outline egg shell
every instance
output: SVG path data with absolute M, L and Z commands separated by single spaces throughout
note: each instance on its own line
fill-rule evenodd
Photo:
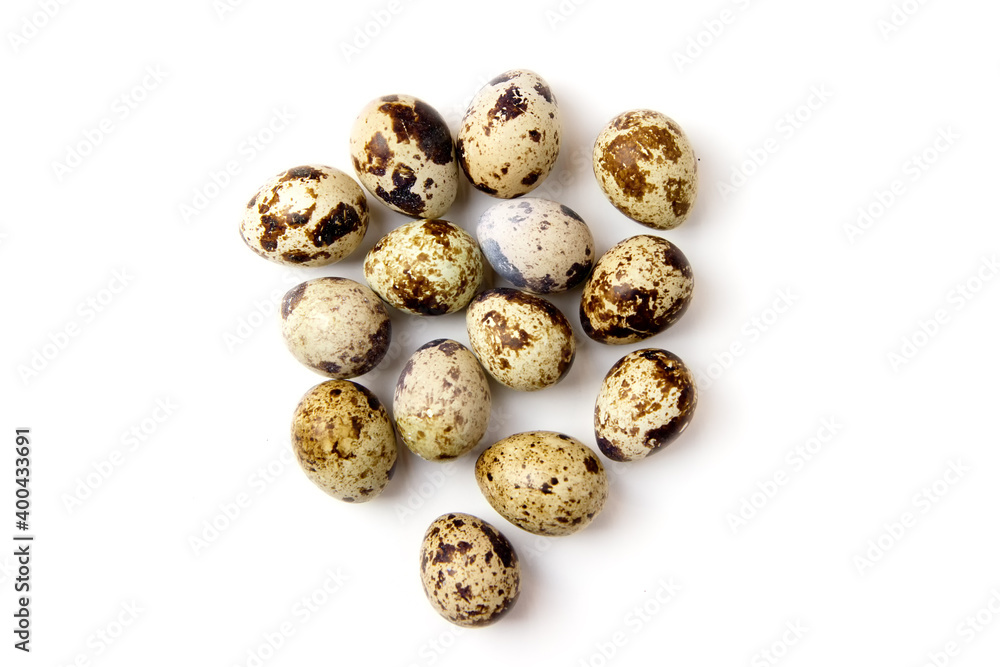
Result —
M 461 168 L 475 188 L 492 196 L 507 199 L 524 195 L 540 185 L 551 171 L 559 154 L 561 125 L 558 104 L 548 85 L 539 75 L 527 70 L 511 70 L 494 78 L 474 96 L 464 116 L 456 140 L 456 151 Z
M 418 315 L 441 315 L 459 311 L 469 303 L 483 280 L 484 270 L 482 255 L 474 239 L 462 229 L 444 220 L 418 220 L 398 227 L 381 238 L 369 252 L 364 263 L 364 276 L 370 287 L 391 305 L 403 311 Z
M 361 242 L 368 227 L 369 211 L 364 192 L 350 176 L 337 169 L 321 165 L 306 165 L 290 169 L 268 180 L 249 201 L 241 221 L 240 232 L 245 243 L 257 254 L 279 264 L 295 266 L 322 266 L 338 262 L 355 250 Z
M 497 380 L 510 388 L 521 391 L 536 391 L 552 385 L 563 379 L 570 369 L 575 357 L 576 341 L 568 321 L 556 306 L 543 298 L 510 288 L 495 288 L 481 293 L 471 303 L 466 315 L 467 330 L 472 348 L 483 367 Z
M 458 166 L 451 134 L 443 117 L 432 106 L 410 95 L 388 95 L 374 100 L 364 107 L 355 121 L 350 134 L 350 153 L 356 174 L 367 190 L 391 209 L 413 217 L 436 218 L 444 215 L 455 200 L 458 186 Z
M 696 157 L 687 136 L 676 122 L 659 112 L 641 109 L 624 112 L 611 120 L 598 136 L 593 151 L 594 173 L 608 200 L 625 215 L 647 226 L 659 229 L 671 229 L 681 224 L 688 216 L 696 200 L 698 181 Z
M 586 527 L 604 506 L 608 493 L 608 480 L 603 466 L 594 451 L 570 436 L 548 431 L 532 431 L 512 435 L 494 444 L 482 452 L 476 463 L 475 473 L 477 482 L 483 494 L 492 507 L 508 521 L 531 533 L 552 536 L 568 535 Z
M 548 200 L 536 198 L 525 198 L 516 200 L 498 202 L 481 214 L 476 231 L 482 252 L 495 271 L 519 289 L 538 294 L 562 292 L 572 288 L 584 281 L 589 274 L 594 262 L 594 240 L 589 228 L 580 216 L 567 206 Z
M 391 338 L 391 323 L 384 305 L 370 289 L 352 280 L 338 277 L 324 277 L 303 282 L 286 293 L 281 302 L 282 334 L 288 348 L 299 361 L 318 373 L 332 378 L 347 379 L 369 372 L 385 357 Z
M 692 374 L 679 357 L 665 350 L 650 348 L 635 351 L 624 356 L 610 370 L 603 381 L 596 401 L 594 422 L 596 439 L 600 450 L 609 458 L 616 461 L 634 461 L 659 451 L 672 442 L 686 429 L 694 413 L 697 401 L 697 392 Z
M 422 346 L 410 357 L 400 374 L 395 389 L 393 405 L 393 415 L 398 431 L 407 447 L 422 458 L 433 461 L 449 460 L 464 455 L 479 443 L 489 424 L 491 405 L 491 394 L 485 374 L 473 354 L 462 344 L 450 339 L 437 339 Z
M 393 474 L 397 455 L 394 431 L 388 413 L 374 394 L 362 385 L 347 380 L 330 380 L 315 386 L 306 393 L 295 410 L 291 428 L 292 447 L 298 462 L 308 478 L 328 495 L 346 502 L 357 503 L 370 501 L 382 492 Z
M 649 235 L 641 235 L 626 239 L 613 247 L 599 259 L 583 291 L 580 310 L 580 316 L 584 332 L 595 341 L 610 344 L 625 344 L 639 342 L 663 331 L 677 321 L 688 308 L 693 288 L 693 276 L 690 264 L 680 249 L 665 239 Z
M 420 551 L 420 574 L 424 591 L 433 608 L 448 621 L 463 627 L 482 627 L 494 623 L 506 614 L 516 602 L 520 593 L 520 564 L 515 550 L 506 537 L 490 524 L 474 516 L 462 513 L 450 513 L 438 517 L 425 532 Z

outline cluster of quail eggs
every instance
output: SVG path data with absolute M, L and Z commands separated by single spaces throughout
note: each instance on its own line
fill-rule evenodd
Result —
M 350 155 L 357 180 L 382 205 L 413 218 L 378 240 L 363 260 L 366 285 L 341 277 L 321 277 L 298 284 L 284 295 L 280 310 L 282 335 L 295 359 L 329 379 L 309 389 L 294 412 L 291 431 L 292 448 L 306 476 L 329 496 L 352 504 L 376 499 L 394 475 L 398 436 L 411 452 L 429 461 L 447 461 L 470 453 L 486 434 L 492 408 L 487 374 L 512 391 L 537 392 L 562 381 L 573 364 L 578 345 L 567 317 L 544 296 L 582 286 L 579 317 L 585 335 L 604 344 L 634 344 L 662 332 L 684 315 L 694 286 L 691 267 L 681 250 L 660 236 L 638 235 L 621 241 L 597 260 L 592 234 L 580 214 L 558 202 L 524 196 L 544 182 L 559 154 L 561 125 L 557 99 L 544 79 L 529 70 L 512 70 L 493 79 L 473 97 L 454 141 L 442 116 L 424 101 L 408 95 L 387 95 L 363 107 L 350 133 Z M 584 443 L 558 432 L 532 431 L 510 435 L 481 451 L 475 466 L 476 481 L 488 503 L 509 523 L 537 535 L 566 536 L 585 528 L 604 507 L 609 483 L 599 455 Z M 347 257 L 360 245 L 368 227 L 369 209 L 365 193 L 353 177 L 335 168 L 313 164 L 288 169 L 266 182 L 248 202 L 239 230 L 248 247 L 267 260 L 291 266 L 326 266 Z M 595 140 L 593 172 L 608 200 L 623 214 L 647 226 L 665 231 L 682 223 L 691 211 L 697 192 L 697 162 L 686 135 L 672 119 L 652 110 L 633 110 L 613 118 Z M 429 526 L 421 546 L 419 571 L 428 600 L 445 619 L 462 626 L 484 626 L 497 620 L 516 602 L 521 586 L 517 553 L 502 532 L 475 516 L 457 512 L 441 516 Z M 596 397 L 594 436 L 601 453 L 613 461 L 636 461 L 660 450 L 686 429 L 697 402 L 692 373 L 674 353 L 650 347 L 626 354 L 608 372 Z M 373 370 L 385 357 L 393 333 L 387 306 L 417 316 L 436 316 L 465 310 L 470 349 L 454 339 L 431 340 L 413 353 L 398 378 L 390 410 L 370 389 L 349 380 Z M 473 235 L 443 218 L 457 196 L 462 173 L 475 188 L 500 200 L 481 214 Z M 483 289 L 486 263 L 514 288 Z

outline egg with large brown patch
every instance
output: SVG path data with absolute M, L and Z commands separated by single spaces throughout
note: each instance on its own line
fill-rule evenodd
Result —
M 281 301 L 281 331 L 288 348 L 299 361 L 316 372 L 331 378 L 345 379 L 364 374 L 375 368 L 386 354 L 391 338 L 391 323 L 384 305 L 370 289 L 352 280 L 338 277 L 323 277 L 304 282 L 288 291 Z
M 436 218 L 443 216 L 455 200 L 458 184 L 458 165 L 450 132 L 444 119 L 434 108 L 417 98 L 407 95 L 388 95 L 374 100 L 364 107 L 357 117 L 350 134 L 350 153 L 356 174 L 367 190 L 391 209 L 413 217 Z
M 491 394 L 485 373 L 472 353 L 459 342 L 447 339 L 436 339 L 422 346 L 409 358 L 398 379 L 394 392 L 393 415 L 400 436 L 410 450 L 425 459 L 433 461 L 450 460 L 463 455 L 477 445 L 485 433 L 489 423 L 491 407 Z
M 389 304 L 408 313 L 419 315 L 443 315 L 461 310 L 469 303 L 483 280 L 484 270 L 482 255 L 474 239 L 460 227 L 443 220 L 419 220 L 398 227 L 381 238 L 369 252 L 364 263 L 364 276 L 370 287 Z
M 515 550 L 507 538 L 490 524 L 472 515 L 461 513 L 450 513 L 438 517 L 428 528 L 423 538 L 420 551 L 420 568 L 421 582 L 428 601 L 438 614 L 450 622 L 463 627 L 483 627 L 496 622 L 512 608 L 520 595 L 520 564 Z
M 652 110 L 631 110 L 623 113 L 611 120 L 598 136 L 593 150 L 593 168 L 599 184 L 609 201 L 625 215 L 647 226 L 659 229 L 671 229 L 681 224 L 688 216 L 696 201 L 698 181 L 696 157 L 687 136 L 676 122 L 663 114 Z
M 491 506 L 508 521 L 529 532 L 540 535 L 557 536 L 572 534 L 586 527 L 603 508 L 608 494 L 608 480 L 603 466 L 594 452 L 581 442 L 567 435 L 546 431 L 532 431 L 513 435 L 501 440 L 483 451 L 476 463 L 475 474 L 480 489 Z
M 321 383 L 308 391 L 297 406 L 293 417 L 291 433 L 292 446 L 296 459 L 308 478 L 325 493 L 344 502 L 357 503 L 370 501 L 381 493 L 393 475 L 397 455 L 394 431 L 388 413 L 375 395 L 360 384 L 343 380 L 332 380 Z
M 675 245 L 659 237 L 648 235 L 640 235 L 624 240 L 613 247 L 599 259 L 583 291 L 580 309 L 581 322 L 585 333 L 596 341 L 609 344 L 625 344 L 639 342 L 663 331 L 676 322 L 687 310 L 693 290 L 693 273 L 687 258 Z
M 521 391 L 536 391 L 552 385 L 563 379 L 571 367 L 575 357 L 576 341 L 568 321 L 555 305 L 543 298 L 510 288 L 497 288 L 482 292 L 471 303 L 466 315 L 467 330 L 472 349 L 483 366 L 496 380 L 513 389 Z
M 687 427 L 693 416 L 697 401 L 697 392 L 692 374 L 680 358 L 666 350 L 649 348 L 635 351 L 623 357 L 610 370 L 603 381 L 596 401 L 594 423 L 596 439 L 600 450 L 609 458 L 616 461 L 633 461 L 647 457 L 673 442 Z
M 321 266 L 338 262 L 356 249 L 363 239 L 368 226 L 369 212 L 364 192 L 352 178 L 338 169 L 321 165 L 304 165 L 287 170 L 268 180 L 248 202 L 240 226 L 241 236 L 249 248 L 266 259 L 281 264 L 295 266 Z
M 524 195 L 540 185 L 549 174 L 558 156 L 560 145 L 561 120 L 557 101 L 547 83 L 536 73 L 526 70 L 511 70 L 494 78 L 475 95 L 462 120 L 456 142 L 456 151 L 460 166 L 474 187 L 492 196 L 506 199 Z

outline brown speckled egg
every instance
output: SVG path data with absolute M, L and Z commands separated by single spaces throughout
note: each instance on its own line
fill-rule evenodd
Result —
M 407 95 L 388 95 L 370 102 L 358 115 L 350 134 L 350 153 L 356 173 L 367 190 L 393 210 L 415 217 L 437 218 L 445 214 L 455 199 L 458 185 L 458 165 L 450 132 L 444 119 L 436 110 L 421 100 Z
M 483 279 L 484 271 L 482 256 L 474 239 L 460 228 L 444 220 L 419 220 L 398 227 L 380 239 L 369 252 L 364 262 L 364 276 L 370 287 L 391 305 L 401 310 L 418 315 L 440 315 L 459 311 L 469 303 Z
M 512 435 L 484 450 L 477 461 L 475 470 L 476 480 L 483 494 L 492 507 L 510 522 L 531 533 L 554 536 L 567 535 L 585 528 L 603 507 L 608 494 L 608 482 L 605 471 L 596 454 L 576 439 L 555 432 L 534 431 Z
M 393 416 L 403 441 L 411 451 L 427 460 L 442 461 L 456 458 L 470 451 L 484 435 L 489 423 L 491 407 L 491 394 L 485 374 L 473 354 L 459 342 L 447 339 L 437 339 L 422 346 L 410 357 L 399 376 L 394 393 Z
M 300 465 L 309 479 L 330 496 L 346 502 L 367 502 L 381 493 L 393 475 L 397 453 L 394 433 L 389 416 L 377 397 L 365 387 L 346 380 L 330 380 L 315 386 L 305 394 L 294 413 L 291 432 L 293 450 Z
M 690 264 L 680 249 L 664 239 L 649 235 L 640 235 L 622 241 L 600 258 L 584 288 L 580 310 L 581 323 L 586 334 L 596 341 L 609 344 L 625 344 L 639 342 L 665 330 L 680 318 L 688 307 L 693 287 L 693 277 Z
M 610 121 L 597 138 L 593 154 L 594 173 L 608 200 L 625 215 L 647 226 L 659 229 L 671 229 L 681 224 L 687 217 L 696 200 L 698 179 L 696 157 L 686 136 L 678 124 L 661 113 L 649 110 L 633 110 L 621 114 Z
M 567 206 L 548 200 L 536 198 L 525 198 L 516 200 L 498 202 L 485 211 L 480 218 L 476 230 L 482 252 L 497 273 L 520 289 L 537 294 L 561 292 L 572 288 L 585 280 L 594 263 L 594 242 L 589 228 L 580 216 Z
M 534 72 L 523 70 L 511 70 L 494 78 L 475 95 L 461 123 L 456 142 L 456 150 L 460 165 L 474 187 L 490 195 L 505 199 L 524 195 L 542 183 L 552 168 L 559 154 L 561 123 L 557 102 L 546 82 Z
M 513 607 L 520 593 L 520 565 L 515 550 L 505 536 L 488 523 L 474 516 L 461 513 L 450 513 L 439 517 L 430 525 L 423 538 L 420 555 L 420 574 L 424 591 L 433 608 L 448 621 L 463 627 L 482 627 L 497 621 Z
M 322 165 L 305 165 L 282 172 L 265 183 L 248 203 L 240 225 L 241 236 L 250 249 L 265 258 L 280 264 L 296 266 L 323 266 L 339 261 L 355 250 L 362 241 L 368 226 L 368 208 L 364 192 L 352 178 L 340 170 Z
M 691 372 L 676 355 L 661 349 L 641 349 L 626 355 L 613 366 L 605 377 L 596 401 L 594 426 L 598 445 L 604 454 L 614 461 L 634 461 L 654 453 L 674 441 L 687 427 L 693 415 L 697 400 L 696 387 Z
M 391 336 L 391 323 L 384 305 L 370 289 L 349 279 L 336 277 L 322 277 L 302 283 L 286 292 L 281 305 L 282 331 L 287 347 L 298 360 L 318 373 L 337 379 L 351 378 L 369 372 L 382 360 L 388 348 Z
M 540 297 L 509 288 L 497 288 L 482 292 L 471 303 L 466 315 L 467 330 L 472 348 L 485 369 L 497 380 L 510 388 L 521 391 L 536 391 L 559 382 L 569 370 L 575 357 L 576 343 L 571 327 L 563 314 L 550 302 Z

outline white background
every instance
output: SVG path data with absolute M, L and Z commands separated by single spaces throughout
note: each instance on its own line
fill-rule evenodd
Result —
M 995 2 L 908 2 L 900 15 L 890 0 L 808 3 L 785 0 L 694 3 L 585 2 L 278 1 L 142 3 L 104 0 L 61 4 L 18 0 L 3 4 L 0 278 L 4 324 L 0 535 L 6 544 L 14 531 L 13 429 L 32 427 L 32 654 L 12 650 L 13 546 L 1 548 L 3 664 L 67 665 L 552 664 L 768 665 L 834 665 L 924 665 L 934 653 L 939 664 L 994 665 L 1000 652 L 1000 457 L 996 424 L 1000 282 L 986 263 L 1000 251 L 996 204 L 999 105 Z M 555 171 L 535 194 L 569 204 L 591 224 L 601 254 L 622 238 L 650 231 L 623 217 L 602 197 L 588 162 L 593 139 L 611 116 L 635 107 L 660 109 L 684 126 L 700 159 L 701 194 L 689 222 L 665 235 L 687 253 L 697 277 L 692 307 L 676 326 L 646 343 L 678 353 L 700 375 L 700 402 L 691 428 L 664 453 L 630 466 L 608 466 L 613 488 L 607 506 L 587 530 L 564 539 L 538 539 L 506 523 L 485 502 L 472 479 L 473 455 L 446 467 L 406 457 L 384 495 L 363 507 L 340 504 L 311 486 L 288 456 L 289 418 L 302 393 L 323 379 L 297 363 L 283 347 L 273 310 L 279 295 L 301 280 L 329 274 L 360 279 L 364 252 L 404 218 L 374 202 L 369 232 L 356 254 L 336 266 L 294 272 L 261 260 L 244 247 L 237 230 L 241 208 L 266 177 L 312 161 L 348 170 L 347 134 L 357 110 L 378 94 L 413 93 L 438 108 L 455 128 L 466 103 L 485 80 L 514 67 L 532 68 L 548 80 L 562 108 L 565 141 Z M 499 526 L 523 560 L 523 596 L 508 617 L 488 629 L 457 632 L 431 610 L 420 588 L 416 553 L 427 523 L 444 511 L 469 511 Z M 608 348 L 583 337 L 577 316 L 580 289 L 554 298 L 580 337 L 577 363 L 561 385 L 527 396 L 496 385 L 489 442 L 528 428 L 561 430 L 594 447 L 592 409 L 600 379 L 616 359 L 641 345 Z M 463 314 L 421 320 L 395 312 L 393 345 L 384 365 L 361 379 L 386 402 L 405 358 L 425 341 L 445 335 L 467 343 Z M 492 200 L 465 184 L 448 218 L 469 230 Z M 821 434 L 807 463 L 793 452 Z M 856 226 L 860 208 L 874 212 L 866 230 Z M 784 292 L 793 305 L 770 310 Z

